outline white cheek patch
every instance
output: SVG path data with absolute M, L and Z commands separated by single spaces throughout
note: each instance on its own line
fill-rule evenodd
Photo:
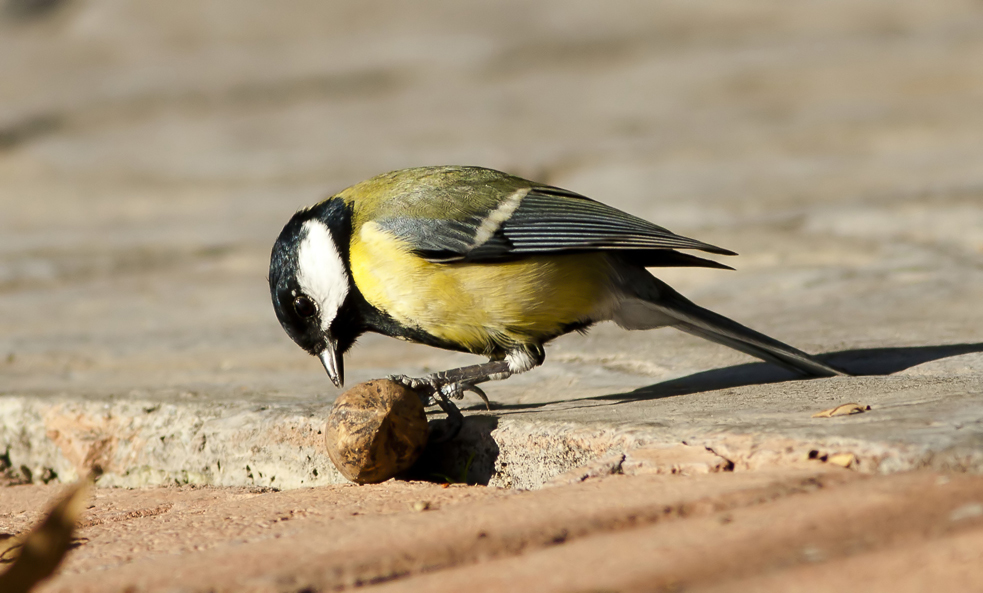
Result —
M 349 292 L 349 279 L 344 263 L 328 228 L 319 220 L 307 220 L 303 226 L 307 233 L 300 244 L 298 252 L 298 267 L 297 280 L 303 292 L 316 302 L 319 308 L 321 327 L 326 331 L 336 317 Z

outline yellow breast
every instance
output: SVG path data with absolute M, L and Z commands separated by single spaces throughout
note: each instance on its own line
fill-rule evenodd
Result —
M 470 263 L 434 264 L 413 255 L 405 244 L 373 223 L 364 224 L 351 243 L 350 259 L 354 282 L 369 303 L 405 325 L 419 328 L 439 338 L 459 344 L 472 352 L 490 354 L 516 343 L 539 343 L 557 335 L 572 324 L 592 320 L 608 302 L 610 267 L 603 254 L 575 254 L 534 257 L 512 262 L 490 264 Z

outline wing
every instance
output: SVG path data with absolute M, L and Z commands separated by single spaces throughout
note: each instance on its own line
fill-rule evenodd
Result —
M 644 266 L 698 266 L 730 269 L 728 266 L 672 250 L 690 249 L 725 255 L 736 255 L 731 251 L 675 234 L 664 228 L 573 192 L 549 186 L 539 186 L 511 176 L 510 181 L 523 183 L 498 185 L 493 199 L 473 185 L 441 188 L 432 198 L 444 202 L 444 210 L 452 207 L 453 215 L 439 221 L 421 216 L 421 210 L 405 208 L 398 215 L 377 220 L 381 226 L 410 244 L 417 254 L 433 262 L 498 262 L 544 254 L 598 251 L 616 251 L 624 257 Z

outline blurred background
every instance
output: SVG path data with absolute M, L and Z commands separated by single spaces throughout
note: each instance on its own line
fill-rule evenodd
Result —
M 169 0 L 0 0 L 0 394 L 272 399 L 333 394 L 318 362 L 292 344 L 274 320 L 265 278 L 271 244 L 293 211 L 374 174 L 416 165 L 471 164 L 497 168 L 584 193 L 684 234 L 737 250 L 736 273 L 674 270 L 663 277 L 699 302 L 811 351 L 972 341 L 983 323 L 983 7 L 979 0 L 834 0 L 808 3 L 714 0 L 649 2 L 556 0 L 476 2 Z M 600 391 L 620 372 L 629 387 L 745 360 L 741 355 L 671 332 L 622 333 L 605 325 L 586 338 L 561 339 L 548 356 L 558 364 L 540 378 L 575 386 L 574 366 L 596 363 Z M 417 372 L 471 359 L 369 336 L 348 358 L 350 382 L 399 371 Z

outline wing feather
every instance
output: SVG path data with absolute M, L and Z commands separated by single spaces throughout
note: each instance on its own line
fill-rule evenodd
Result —
M 672 251 L 676 249 L 689 249 L 724 255 L 735 255 L 732 251 L 676 234 L 660 226 L 573 192 L 546 186 L 533 186 L 522 198 L 518 206 L 490 235 L 486 232 L 482 235 L 483 241 L 476 239 L 483 222 L 491 215 L 497 204 L 490 204 L 485 200 L 469 202 L 464 195 L 456 204 L 458 216 L 453 220 L 437 220 L 404 215 L 377 222 L 407 243 L 416 253 L 432 262 L 487 262 L 504 261 L 548 253 L 616 250 L 628 258 L 650 266 L 695 266 L 729 268 L 723 264 Z

